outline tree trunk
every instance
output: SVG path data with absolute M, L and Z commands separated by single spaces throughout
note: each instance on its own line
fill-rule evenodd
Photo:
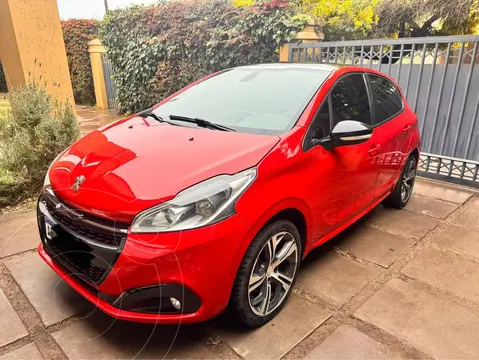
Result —
M 105 12 L 105 13 L 108 12 L 109 8 L 108 7 L 108 0 L 104 0 Z
M 405 37 L 406 33 L 405 26 L 405 22 L 403 21 L 401 21 L 400 24 L 398 36 L 398 38 L 402 38 Z

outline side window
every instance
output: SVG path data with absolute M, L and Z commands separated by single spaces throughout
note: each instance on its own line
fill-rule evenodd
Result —
M 317 113 L 313 121 L 312 137 L 318 139 L 322 139 L 330 134 L 330 125 L 329 102 L 328 97 L 322 104 L 320 109 Z
M 398 89 L 394 83 L 387 79 L 376 75 L 369 75 L 373 97 L 373 102 L 375 110 L 375 122 L 380 123 L 387 119 L 392 117 L 400 112 L 403 107 L 403 103 L 401 95 Z
M 369 100 L 365 82 L 362 74 L 355 74 L 351 75 L 348 75 L 342 78 L 335 84 L 331 93 L 331 97 L 333 114 L 332 128 L 339 122 L 345 120 L 356 120 L 371 125 L 371 114 Z
M 303 150 L 306 151 L 313 147 L 312 142 L 313 139 L 322 139 L 330 134 L 330 124 L 329 101 L 329 97 L 328 95 L 321 105 L 314 118 L 311 125 L 309 130 L 305 138 L 303 145 Z

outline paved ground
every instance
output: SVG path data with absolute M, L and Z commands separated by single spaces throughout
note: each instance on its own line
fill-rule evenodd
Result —
M 294 292 L 284 310 L 274 321 L 255 331 L 238 331 L 223 317 L 205 324 L 190 326 L 152 326 L 115 321 L 96 311 L 65 284 L 39 259 L 35 249 L 38 239 L 33 209 L 0 216 L 0 359 L 48 359 L 175 358 L 282 359 L 354 358 L 477 358 L 479 353 L 479 211 L 479 195 L 468 190 L 419 179 L 416 188 L 416 194 L 406 209 L 401 211 L 378 208 L 354 227 L 311 254 L 303 264 Z
M 115 110 L 102 110 L 89 107 L 77 106 L 76 110 L 83 135 L 99 127 L 121 118 L 122 116 L 118 114 Z

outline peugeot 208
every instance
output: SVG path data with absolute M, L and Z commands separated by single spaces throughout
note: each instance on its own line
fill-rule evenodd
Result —
M 270 64 L 241 67 L 218 72 L 186 87 L 149 109 L 89 133 L 59 155 L 48 171 L 38 204 L 38 222 L 41 238 L 39 254 L 69 285 L 106 313 L 123 320 L 159 323 L 188 323 L 208 320 L 227 309 L 239 322 L 251 327 L 264 324 L 280 312 L 292 291 L 301 261 L 312 250 L 337 234 L 382 202 L 387 206 L 401 208 L 410 200 L 415 179 L 420 143 L 416 117 L 396 83 L 390 78 L 374 70 L 350 66 L 338 67 L 326 65 Z

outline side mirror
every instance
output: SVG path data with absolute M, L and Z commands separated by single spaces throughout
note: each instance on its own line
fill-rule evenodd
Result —
M 330 150 L 335 147 L 359 144 L 363 143 L 367 141 L 371 138 L 373 132 L 373 128 L 366 124 L 362 123 L 358 121 L 349 120 L 345 120 L 338 123 L 333 129 L 330 136 L 321 140 L 314 140 L 315 145 L 319 145 L 323 146 L 326 150 Z

